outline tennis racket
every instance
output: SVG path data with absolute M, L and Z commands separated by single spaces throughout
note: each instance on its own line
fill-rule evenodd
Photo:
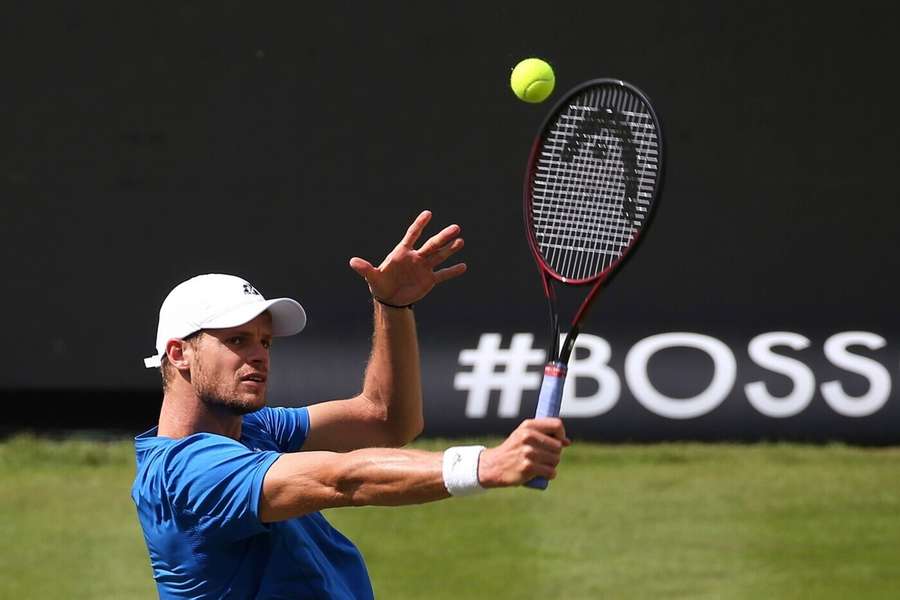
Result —
M 660 124 L 647 96 L 631 84 L 615 79 L 597 79 L 582 84 L 571 91 L 553 109 L 541 127 L 530 154 L 524 185 L 524 217 L 529 244 L 541 275 L 550 313 L 551 329 L 551 347 L 539 395 L 536 417 L 558 417 L 568 363 L 576 339 L 589 308 L 601 288 L 608 283 L 634 249 L 648 225 L 659 195 L 663 176 L 663 142 Z M 568 333 L 560 348 L 560 318 L 554 284 L 564 286 L 592 286 L 571 321 Z M 549 482 L 540 476 L 525 484 L 530 487 L 545 490 Z

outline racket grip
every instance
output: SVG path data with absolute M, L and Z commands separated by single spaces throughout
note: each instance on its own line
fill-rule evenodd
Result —
M 550 362 L 545 366 L 543 379 L 539 395 L 538 403 L 535 415 L 536 418 L 549 417 L 558 417 L 560 410 L 563 389 L 567 372 L 566 364 L 559 362 Z M 525 486 L 542 491 L 548 487 L 549 481 L 542 477 L 537 477 L 525 483 Z

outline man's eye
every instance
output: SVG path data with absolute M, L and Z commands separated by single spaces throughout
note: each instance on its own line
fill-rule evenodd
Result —
M 233 344 L 234 345 L 238 345 L 242 342 L 242 338 L 238 336 L 229 339 L 229 343 Z
M 263 339 L 262 344 L 264 347 L 264 348 L 269 349 L 270 348 L 272 343 L 271 340 L 264 340 Z

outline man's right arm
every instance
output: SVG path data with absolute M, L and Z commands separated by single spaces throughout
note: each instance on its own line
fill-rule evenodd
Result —
M 449 497 L 443 478 L 442 453 L 382 448 L 369 448 L 346 453 L 318 452 L 304 452 L 284 454 L 269 468 L 264 480 L 259 509 L 260 519 L 264 522 L 279 521 L 328 508 L 343 506 L 379 505 L 388 506 L 425 503 Z M 570 444 L 560 419 L 525 420 L 501 445 L 483 451 L 478 464 L 478 481 L 484 488 L 518 486 L 536 477 L 555 478 L 562 449 Z

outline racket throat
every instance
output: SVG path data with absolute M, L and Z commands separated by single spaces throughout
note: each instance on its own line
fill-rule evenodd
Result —
M 567 335 L 563 343 L 559 353 L 559 364 L 561 364 L 565 367 L 568 363 L 574 348 L 575 342 L 577 337 L 580 332 L 580 325 L 576 324 L 572 328 Z M 556 363 L 548 363 L 548 368 L 550 364 L 558 364 Z M 546 367 L 545 369 L 545 375 L 546 373 Z
M 555 292 L 545 272 L 543 279 L 545 294 L 547 300 L 550 319 L 550 357 L 557 357 L 559 352 L 559 340 L 560 336 L 559 323 L 559 317 L 557 307 L 557 302 Z

